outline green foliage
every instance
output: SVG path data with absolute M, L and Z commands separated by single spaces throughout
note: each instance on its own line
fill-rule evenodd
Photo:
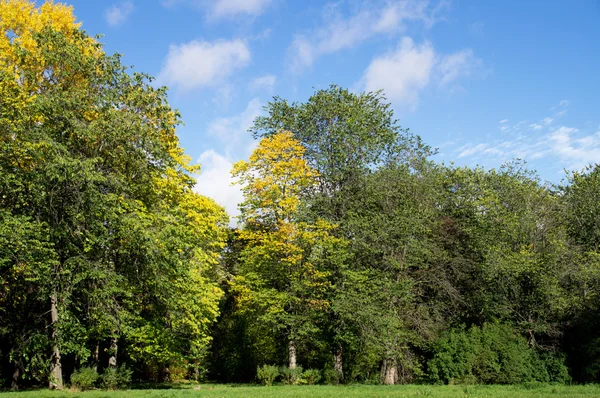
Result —
M 323 372 L 324 380 L 325 384 L 334 385 L 338 385 L 342 383 L 343 379 L 343 374 L 337 370 L 332 367 L 326 367 Z
M 467 330 L 461 329 L 452 331 L 443 335 L 435 344 L 435 356 L 428 362 L 429 376 L 433 382 L 468 384 L 513 384 L 531 381 L 544 381 L 565 382 L 569 380 L 564 361 L 549 354 L 540 355 L 537 351 L 527 344 L 526 340 L 515 333 L 510 326 L 486 323 L 480 328 L 475 326 Z
M 293 385 L 300 384 L 302 375 L 303 374 L 303 370 L 301 366 L 296 366 L 295 368 L 281 367 L 279 371 L 282 379 L 283 383 L 287 385 Z
M 132 371 L 125 366 L 126 365 L 121 365 L 119 368 L 113 367 L 106 368 L 100 378 L 101 384 L 102 387 L 111 390 L 124 389 L 128 387 L 131 383 Z
M 95 368 L 89 367 L 84 367 L 79 369 L 75 370 L 71 376 L 71 385 L 82 391 L 88 390 L 94 387 L 99 378 L 99 375 Z
M 321 379 L 321 371 L 317 369 L 308 369 L 303 372 L 302 371 L 301 379 L 301 383 L 311 385 L 318 384 Z
M 257 367 L 257 378 L 260 383 L 266 386 L 272 386 L 275 380 L 279 377 L 280 371 L 277 366 L 267 365 L 266 364 L 260 367 Z

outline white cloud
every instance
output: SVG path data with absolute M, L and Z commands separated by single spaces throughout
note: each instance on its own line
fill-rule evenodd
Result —
M 549 117 L 545 117 L 545 118 L 541 120 L 541 124 L 544 126 L 550 126 L 554 120 L 553 118 Z
M 475 69 L 480 67 L 482 62 L 474 56 L 469 48 L 450 55 L 438 55 L 428 41 L 417 46 L 410 37 L 403 37 L 399 43 L 396 49 L 373 59 L 365 71 L 358 85 L 368 91 L 383 89 L 388 99 L 407 105 L 415 110 L 418 101 L 420 92 L 433 81 L 440 86 L 445 87 L 455 82 L 462 77 L 469 76 Z
M 176 86 L 185 90 L 215 85 L 220 83 L 235 71 L 249 65 L 251 58 L 251 54 L 246 42 L 240 39 L 232 40 L 219 40 L 212 42 L 201 40 L 196 40 L 179 45 L 171 45 L 158 77 L 159 81 L 164 84 Z
M 533 130 L 540 130 L 544 127 L 542 125 L 534 123 L 535 124 L 530 124 L 529 127 Z
M 275 75 L 266 75 L 259 77 L 255 78 L 250 82 L 249 86 L 251 90 L 259 90 L 263 89 L 269 92 L 273 89 L 275 85 L 277 80 Z
M 211 0 L 212 5 L 210 12 L 213 17 L 217 18 L 232 17 L 242 15 L 247 15 L 256 16 L 262 14 L 272 1 L 270 0 Z
M 225 207 L 230 217 L 230 225 L 234 227 L 237 223 L 235 217 L 239 215 L 238 204 L 243 201 L 243 195 L 238 186 L 231 186 L 233 180 L 230 173 L 233 163 L 226 157 L 218 153 L 215 150 L 211 149 L 202 153 L 198 160 L 202 167 L 201 172 L 196 178 L 197 182 L 194 191 L 211 198 L 221 205 Z
M 464 50 L 448 55 L 442 57 L 437 68 L 440 74 L 440 84 L 443 86 L 449 85 L 462 77 L 468 77 L 477 70 L 481 68 L 482 61 L 475 57 L 471 49 L 464 49 Z
M 564 126 L 557 129 L 550 134 L 549 138 L 553 152 L 561 158 L 565 163 L 567 168 L 572 169 L 580 169 L 591 163 L 597 163 L 600 159 L 600 132 L 595 134 L 577 138 L 573 136 L 578 133 L 578 129 Z
M 373 91 L 385 88 L 385 93 L 388 99 L 398 101 L 415 107 L 418 100 L 419 91 L 429 84 L 432 70 L 435 64 L 436 58 L 434 51 L 428 41 L 417 47 L 411 38 L 405 37 L 401 41 L 396 50 L 373 59 L 362 77 L 364 88 L 368 91 Z
M 112 6 L 105 11 L 105 17 L 106 21 L 110 26 L 114 27 L 123 24 L 127 19 L 134 9 L 133 1 L 125 1 L 120 4 Z
M 509 119 L 503 119 L 499 121 L 500 124 L 504 124 L 509 122 Z
M 219 139 L 229 147 L 234 148 L 239 148 L 240 144 L 251 140 L 251 136 L 248 130 L 252 125 L 255 118 L 262 113 L 262 104 L 258 98 L 253 98 L 248 104 L 244 111 L 237 115 L 226 117 L 221 117 L 213 120 L 209 125 L 207 129 L 207 133 Z
M 181 4 L 200 10 L 203 10 L 208 18 L 217 20 L 219 19 L 248 16 L 257 16 L 263 14 L 273 0 L 164 0 L 161 2 L 164 7 L 171 8 Z
M 376 2 L 368 2 L 351 16 L 345 17 L 339 10 L 340 3 L 329 4 L 324 7 L 321 26 L 309 33 L 296 36 L 288 52 L 292 70 L 299 72 L 311 66 L 318 57 L 345 49 L 354 47 L 375 36 L 385 34 L 392 34 L 404 31 L 406 27 L 405 24 L 410 21 L 419 21 L 426 27 L 432 26 L 437 20 L 437 15 L 446 3 L 440 2 L 440 6 L 430 9 L 428 1 L 414 0 L 396 0 L 386 2 L 384 6 Z

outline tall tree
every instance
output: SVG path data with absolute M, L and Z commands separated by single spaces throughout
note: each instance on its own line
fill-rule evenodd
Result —
M 313 188 L 318 175 L 307 163 L 303 157 L 305 149 L 289 132 L 281 132 L 261 140 L 248 162 L 240 161 L 234 165 L 233 174 L 241 185 L 245 198 L 240 207 L 244 226 L 238 237 L 247 244 L 241 254 L 239 274 L 235 281 L 235 289 L 238 295 L 238 302 L 242 310 L 254 310 L 261 322 L 269 324 L 274 332 L 283 334 L 287 340 L 289 368 L 296 368 L 298 344 L 315 333 L 314 319 L 329 306 L 325 293 L 330 287 L 327 269 L 322 266 L 343 243 L 330 235 L 331 225 L 321 220 L 311 223 L 303 222 L 301 218 L 302 194 Z
M 25 278 L 5 281 L 10 297 L 29 297 L 44 303 L 31 317 L 36 322 L 2 324 L 2 352 L 28 377 L 48 380 L 51 387 L 62 388 L 62 360 L 67 357 L 74 365 L 91 360 L 99 343 L 108 343 L 111 351 L 108 366 L 117 366 L 118 343 L 127 343 L 132 356 L 160 343 L 162 364 L 172 360 L 200 362 L 209 342 L 208 325 L 215 319 L 221 291 L 218 287 L 218 255 L 224 243 L 225 212 L 212 201 L 194 193 L 192 173 L 198 171 L 183 154 L 174 131 L 180 118 L 166 101 L 166 89 L 153 89 L 148 76 L 128 73 L 118 56 L 107 56 L 99 44 L 80 30 L 69 7 L 48 2 L 38 8 L 30 1 L 11 0 L 0 2 L 2 34 L 0 40 L 3 56 L 0 62 L 0 202 L 3 208 L 1 235 L 8 245 L 30 245 L 27 256 L 4 253 L 0 265 L 7 271 L 23 266 Z M 21 305 L 14 307 L 2 296 L 2 312 L 32 310 Z M 18 219 L 24 224 L 18 231 L 11 227 Z M 139 331 L 148 329 L 142 340 Z M 29 314 L 18 314 L 24 321 Z

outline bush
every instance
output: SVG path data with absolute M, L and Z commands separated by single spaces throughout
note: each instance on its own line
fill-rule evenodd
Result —
M 302 373 L 302 381 L 307 384 L 309 385 L 313 385 L 318 383 L 321 379 L 321 374 L 319 370 L 317 369 L 308 369 Z
M 279 371 L 278 367 L 269 365 L 264 365 L 261 367 L 257 367 L 257 378 L 260 383 L 266 386 L 272 386 L 273 382 L 276 380 L 279 375 Z
M 282 377 L 282 381 L 287 385 L 294 385 L 299 384 L 301 378 L 302 372 L 302 366 L 298 366 L 295 368 L 282 367 L 280 370 L 280 373 Z
M 324 370 L 324 380 L 326 384 L 335 385 L 337 385 L 341 383 L 343 379 L 343 374 L 337 370 L 333 368 L 329 367 Z
M 118 368 L 107 368 L 104 372 L 101 377 L 101 386 L 110 390 L 121 389 L 128 387 L 131 381 L 132 372 L 123 365 Z
M 523 337 L 515 333 L 511 326 L 494 324 L 485 324 L 481 327 L 473 327 L 468 330 L 461 329 L 452 331 L 441 337 L 435 345 L 435 356 L 428 362 L 429 376 L 432 381 L 453 384 L 512 384 L 536 381 L 544 382 L 555 381 L 566 382 L 568 375 L 563 359 L 552 356 L 542 355 L 532 348 Z
M 75 370 L 71 376 L 71 385 L 82 391 L 88 390 L 94 386 L 98 379 L 99 375 L 95 368 L 86 367 Z

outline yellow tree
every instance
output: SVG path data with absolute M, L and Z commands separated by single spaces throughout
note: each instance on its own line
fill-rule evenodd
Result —
M 0 0 L 0 241 L 4 249 L 0 251 L 0 342 L 23 349 L 10 349 L 17 383 L 20 369 L 39 381 L 48 376 L 52 388 L 62 388 L 61 355 L 71 354 L 82 361 L 99 359 L 87 349 L 110 339 L 109 367 L 117 365 L 117 344 L 129 344 L 126 350 L 141 361 L 193 361 L 198 364 L 210 341 L 209 325 L 216 319 L 221 292 L 216 282 L 219 251 L 223 248 L 226 214 L 216 203 L 193 192 L 194 181 L 191 175 L 197 170 L 184 155 L 176 135 L 179 116 L 167 103 L 166 88 L 153 88 L 150 76 L 130 72 L 121 63 L 118 55 L 107 56 L 99 43 L 81 30 L 70 7 L 49 1 L 39 6 L 27 0 Z M 18 273 L 20 266 L 37 277 L 22 277 L 19 283 L 4 279 L 4 275 Z M 22 305 L 9 298 L 26 296 L 37 304 Z M 34 313 L 35 323 L 24 317 L 34 309 L 49 306 L 40 313 Z M 36 354 L 36 368 L 44 371 L 31 375 L 32 352 Z M 39 327 L 45 317 L 50 317 L 50 327 Z M 26 330 L 40 339 L 21 338 Z M 20 257 L 12 255 L 24 243 L 30 246 L 19 249 Z M 52 350 L 51 363 L 47 364 L 48 350 Z
M 281 132 L 270 137 L 262 139 L 248 161 L 241 161 L 235 164 L 232 173 L 242 187 L 245 199 L 240 206 L 243 226 L 238 237 L 246 244 L 240 256 L 240 270 L 233 283 L 240 311 L 248 311 L 258 315 L 256 319 L 271 326 L 274 332 L 284 334 L 287 339 L 289 368 L 296 368 L 298 340 L 305 338 L 315 331 L 314 321 L 316 316 L 328 309 L 327 293 L 330 288 L 329 272 L 324 264 L 332 253 L 344 243 L 329 234 L 333 226 L 321 220 L 311 223 L 301 221 L 303 200 L 314 186 L 318 173 L 309 166 L 303 156 L 306 149 L 288 132 Z

